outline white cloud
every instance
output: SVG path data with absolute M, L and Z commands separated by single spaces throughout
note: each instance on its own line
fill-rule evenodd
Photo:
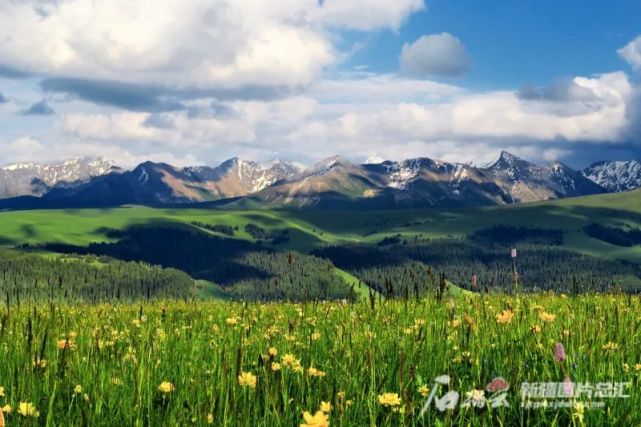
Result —
M 323 79 L 313 84 L 306 93 L 317 99 L 336 103 L 340 102 L 354 104 L 389 102 L 395 101 L 400 102 L 414 101 L 427 103 L 441 101 L 455 95 L 464 93 L 466 91 L 459 87 L 434 81 L 403 78 L 394 75 L 386 74 L 358 73 L 360 74 L 348 75 L 340 79 Z
M 90 0 L 63 0 L 44 4 L 36 0 L 0 2 L 0 65 L 49 76 L 114 80 L 123 82 L 213 88 L 236 88 L 250 86 L 295 87 L 308 84 L 318 78 L 323 69 L 338 60 L 340 56 L 335 50 L 333 29 L 351 28 L 365 30 L 388 28 L 397 29 L 408 15 L 423 8 L 423 0 L 327 0 L 321 4 L 316 0 L 140 0 L 112 0 L 103 2 Z
M 73 113 L 64 115 L 59 125 L 65 133 L 79 138 L 101 140 L 140 141 L 138 142 L 152 141 L 161 136 L 161 133 L 150 127 L 145 126 L 145 122 L 150 117 L 150 113 L 122 112 L 108 115 L 100 114 Z
M 397 31 L 401 25 L 410 14 L 424 9 L 424 0 L 324 0 L 321 11 L 322 19 L 330 25 L 352 28 L 360 30 L 370 30 L 380 28 L 390 28 Z
M 387 77 L 379 92 L 366 97 L 364 89 L 378 87 L 380 76 L 319 82 L 319 88 L 328 88 L 324 102 L 309 94 L 273 101 L 231 101 L 224 104 L 225 114 L 210 113 L 208 100 L 200 100 L 191 106 L 201 114 L 183 112 L 86 115 L 70 114 L 63 117 L 58 126 L 64 136 L 125 146 L 129 140 L 148 150 L 195 154 L 198 158 L 219 159 L 239 154 L 252 158 L 291 154 L 308 161 L 337 154 L 363 159 L 375 152 L 392 159 L 413 156 L 430 156 L 452 161 L 465 161 L 481 154 L 506 149 L 529 158 L 547 160 L 567 155 L 575 142 L 624 142 L 634 90 L 624 73 L 618 72 L 591 77 L 575 77 L 567 86 L 559 86 L 560 95 L 552 94 L 557 86 L 545 90 L 546 97 L 525 97 L 517 91 L 474 93 L 451 86 L 442 86 L 423 81 Z M 402 97 L 385 99 L 387 93 L 399 92 L 410 94 L 413 87 L 422 92 L 421 101 L 403 102 Z M 341 102 L 345 99 L 358 99 L 352 103 Z
M 401 69 L 404 73 L 415 76 L 458 76 L 463 74 L 469 69 L 470 61 L 467 52 L 463 44 L 459 39 L 448 33 L 440 33 L 442 34 L 424 35 L 411 44 L 407 43 L 403 46 L 400 58 L 401 64 Z
M 3 156 L 6 162 L 29 162 L 34 161 L 34 157 L 42 155 L 44 148 L 43 144 L 35 138 L 28 136 L 24 136 L 9 142 L 6 146 L 5 155 Z
M 633 67 L 638 70 L 641 70 L 641 34 L 623 47 L 617 50 L 618 54 Z
M 547 160 L 553 157 L 567 155 L 574 142 L 625 142 L 625 131 L 629 123 L 627 115 L 632 103 L 633 89 L 625 73 L 617 72 L 588 78 L 580 77 L 573 79 L 572 84 L 590 93 L 590 108 L 579 108 L 585 103 L 586 93 L 577 90 L 578 95 L 544 99 L 524 99 L 515 91 L 453 94 L 449 99 L 434 103 L 396 102 L 377 104 L 375 108 L 368 108 L 366 104 L 324 105 L 313 115 L 290 132 L 289 137 L 294 141 L 305 141 L 306 150 L 316 150 L 318 158 L 336 152 L 365 157 L 376 151 L 388 158 L 395 158 L 420 155 L 462 161 L 471 159 L 474 155 L 489 151 L 494 152 L 503 148 L 510 149 L 535 159 Z M 346 97 L 350 96 L 350 84 L 346 82 L 343 89 Z
M 543 88 L 479 92 L 426 79 L 427 75 L 458 76 L 470 67 L 465 45 L 449 33 L 424 36 L 403 47 L 400 57 L 402 75 L 377 74 L 361 70 L 346 74 L 323 72 L 347 53 L 338 51 L 341 30 L 397 30 L 409 15 L 424 8 L 423 0 L 143 0 L 114 0 L 0 1 L 0 63 L 49 77 L 91 78 L 142 85 L 104 85 L 98 98 L 119 98 L 120 103 L 89 104 L 80 96 L 71 101 L 51 98 L 58 116 L 41 125 L 55 127 L 31 132 L 27 116 L 0 115 L 9 142 L 1 145 L 10 158 L 38 160 L 83 154 L 109 156 L 126 165 L 145 159 L 169 161 L 178 165 L 209 163 L 234 155 L 257 158 L 281 155 L 310 161 L 337 153 L 362 159 L 375 152 L 392 159 L 421 155 L 461 161 L 503 148 L 530 158 L 548 159 L 568 155 L 574 142 L 630 142 L 630 134 L 637 135 L 640 121 L 634 107 L 641 95 L 623 72 L 576 78 Z M 104 105 L 127 107 L 121 98 L 131 94 L 129 88 L 139 88 L 138 97 L 165 96 L 179 107 L 132 112 Z M 3 85 L 3 93 L 12 101 L 2 105 L 3 111 L 17 111 L 42 97 L 42 92 L 16 97 L 23 89 Z M 617 52 L 634 66 L 641 67 L 641 35 Z M 255 86 L 270 86 L 265 93 L 285 96 L 254 101 L 240 95 L 217 96 L 213 93 L 244 94 Z M 179 91 L 177 87 L 202 88 L 210 91 Z M 14 139 L 25 133 L 37 138 Z

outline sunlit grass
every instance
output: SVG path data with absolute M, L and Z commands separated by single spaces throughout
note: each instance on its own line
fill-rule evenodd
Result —
M 568 297 L 545 294 L 518 298 L 501 295 L 460 297 L 455 300 L 378 301 L 372 311 L 370 303 L 248 304 L 221 302 L 160 302 L 138 305 L 55 307 L 45 305 L 0 311 L 0 408 L 5 407 L 7 425 L 239 425 L 272 425 L 295 426 L 305 423 L 304 411 L 311 421 L 328 419 L 331 425 L 508 425 L 639 425 L 641 399 L 636 386 L 641 362 L 641 344 L 638 333 L 641 318 L 641 298 L 619 295 Z M 628 399 L 605 399 L 606 409 L 586 410 L 581 419 L 574 409 L 521 409 L 519 391 L 521 382 L 561 382 L 568 376 L 576 382 L 632 381 Z M 467 391 L 481 390 L 496 377 L 502 377 L 511 385 L 508 395 L 509 408 L 462 408 L 442 413 L 432 406 L 422 420 L 417 417 L 436 376 L 450 375 L 452 389 L 460 392 L 463 400 Z M 563 343 L 568 360 L 555 361 L 554 344 Z M 32 415 L 19 415 L 20 402 L 33 404 Z

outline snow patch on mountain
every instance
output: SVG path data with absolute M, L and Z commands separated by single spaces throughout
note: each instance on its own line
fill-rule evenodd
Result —
M 91 178 L 120 170 L 113 161 L 104 158 L 90 159 L 83 157 L 77 157 L 58 163 L 51 164 L 23 163 L 12 164 L 0 168 L 0 197 L 10 197 L 26 195 L 42 195 L 47 189 L 59 186 L 70 186 L 85 182 Z
M 628 161 L 602 161 L 594 163 L 583 171 L 583 175 L 588 179 L 602 186 L 611 192 L 619 192 L 632 190 L 641 187 L 641 163 L 635 160 Z
M 421 163 L 412 159 L 401 162 L 387 162 L 383 163 L 388 175 L 387 187 L 399 190 L 404 190 L 413 182 L 417 179 L 421 171 Z

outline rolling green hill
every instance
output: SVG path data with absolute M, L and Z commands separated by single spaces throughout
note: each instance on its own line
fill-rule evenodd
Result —
M 80 245 L 111 240 L 107 235 L 109 230 L 125 228 L 134 225 L 189 225 L 194 222 L 238 226 L 237 238 L 253 239 L 243 228 L 248 224 L 255 224 L 271 232 L 289 230 L 289 241 L 280 245 L 282 249 L 305 251 L 331 244 L 360 243 L 374 243 L 389 235 L 398 234 L 408 236 L 419 234 L 426 238 L 462 237 L 477 230 L 497 224 L 561 229 L 565 236 L 563 246 L 571 250 L 610 259 L 623 259 L 634 261 L 641 259 L 641 246 L 620 247 L 589 237 L 582 228 L 591 223 L 624 225 L 641 228 L 641 190 L 623 193 L 618 193 L 508 206 L 467 209 L 402 210 L 369 212 L 330 212 L 287 210 L 229 210 L 194 208 L 170 209 L 156 209 L 138 206 L 131 206 L 109 209 L 45 210 L 0 212 L 0 244 L 6 246 L 58 242 Z

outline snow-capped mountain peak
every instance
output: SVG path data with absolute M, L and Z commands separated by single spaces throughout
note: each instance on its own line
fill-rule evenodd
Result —
M 611 192 L 618 192 L 632 190 L 641 187 L 641 163 L 635 160 L 628 161 L 603 161 L 597 162 L 591 165 L 583 171 L 583 175 L 588 179 L 602 186 Z
M 91 178 L 120 170 L 113 161 L 104 158 L 90 159 L 83 157 L 77 157 L 62 162 L 49 164 L 38 164 L 33 162 L 12 164 L 0 168 L 0 198 L 27 195 L 41 195 L 49 189 L 58 186 L 70 186 L 87 181 Z

